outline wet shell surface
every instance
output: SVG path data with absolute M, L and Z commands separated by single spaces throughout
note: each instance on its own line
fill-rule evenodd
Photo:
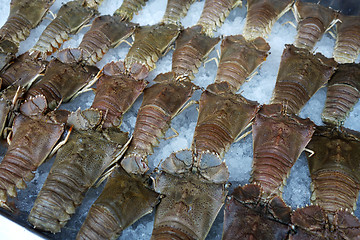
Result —
M 282 26 L 287 21 L 295 22 L 292 12 L 288 12 L 274 24 L 271 34 L 266 40 L 271 48 L 271 53 L 264 62 L 256 75 L 249 81 L 244 83 L 239 90 L 243 96 L 250 100 L 259 102 L 260 104 L 269 103 L 275 84 L 281 57 L 285 44 L 290 44 L 295 41 L 296 29 L 287 24 Z M 198 115 L 195 104 L 173 119 L 171 126 L 179 132 L 179 136 L 167 141 L 162 140 L 158 147 L 154 148 L 154 154 L 148 158 L 153 162 L 152 169 L 163 159 L 167 158 L 171 152 L 190 147 Z M 239 184 L 243 185 L 249 182 L 252 160 L 252 134 L 231 146 L 225 157 L 226 162 L 229 167 L 231 187 L 230 192 Z M 295 164 L 285 187 L 283 195 L 285 202 L 293 208 L 310 203 L 310 178 L 306 160 L 303 153 Z M 53 158 L 43 164 L 35 175 L 34 180 L 28 183 L 28 189 L 18 193 L 18 199 L 15 203 L 19 211 L 16 218 L 26 224 L 25 220 L 46 177 L 53 162 Z M 81 206 L 61 232 L 55 235 L 51 234 L 45 236 L 51 239 L 74 239 L 83 222 L 90 207 L 102 190 L 102 186 L 95 189 L 90 189 Z M 144 8 L 131 21 L 142 25 L 155 24 L 161 21 L 166 8 L 167 0 L 149 0 Z M 241 34 L 245 23 L 246 7 L 233 9 L 224 24 L 213 34 L 216 36 Z M 318 125 L 322 125 L 321 116 L 326 96 L 326 88 L 321 88 L 304 107 L 299 116 L 303 118 L 308 117 Z M 145 217 L 124 231 L 119 239 L 150 239 L 153 226 L 154 214 Z M 215 61 L 207 62 L 205 68 L 201 65 L 193 83 L 205 88 L 214 81 L 217 69 Z M 197 1 L 189 8 L 188 15 L 180 21 L 184 27 L 190 27 L 197 23 L 204 5 L 205 1 Z M 118 48 L 110 50 L 96 66 L 102 68 L 106 63 L 124 59 L 129 47 L 123 42 Z M 19 54 L 23 53 L 32 47 L 41 33 L 51 21 L 45 19 L 41 25 L 32 31 L 28 39 L 20 44 Z M 171 70 L 172 50 L 157 63 L 157 68 L 145 79 L 152 84 L 155 77 L 160 73 L 165 73 Z M 135 103 L 132 109 L 123 116 L 122 130 L 133 132 L 137 112 L 141 104 L 141 96 Z M 94 97 L 93 92 L 88 92 L 76 98 L 73 102 L 66 104 L 62 107 L 74 111 L 80 106 L 84 109 L 90 107 Z M 315 45 L 316 52 L 320 52 L 327 57 L 332 57 L 335 40 L 331 38 L 328 33 Z M 223 222 L 223 210 L 221 210 L 210 231 L 207 240 L 221 239 Z M 345 127 L 360 131 L 360 125 L 356 119 L 360 114 L 360 106 L 356 105 L 344 123 Z M 119 8 L 123 1 L 107 0 L 98 9 L 101 15 L 113 13 L 115 9 Z M 65 43 L 62 48 L 78 46 L 84 34 L 90 28 L 84 28 L 81 32 Z M 4 0 L 0 12 L 0 26 L 4 23 L 9 10 L 10 0 Z M 61 1 L 57 0 L 51 9 L 55 14 L 65 0 Z M 201 91 L 194 94 L 193 99 L 199 100 Z M 208 58 L 217 57 L 216 52 L 211 52 Z M 2 143 L 0 153 L 4 155 L 6 151 Z M 355 215 L 360 217 L 359 202 Z M 165 136 L 172 135 L 170 129 Z M 214 48 L 220 51 L 220 44 Z

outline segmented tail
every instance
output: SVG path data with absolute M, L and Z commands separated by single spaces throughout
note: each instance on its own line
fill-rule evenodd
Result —
M 287 45 L 283 53 L 277 78 L 271 101 L 271 103 L 278 104 L 282 104 L 286 106 L 286 112 L 298 114 L 305 104 L 330 78 L 335 71 L 337 64 L 333 59 L 326 58 L 322 54 L 318 53 L 314 55 L 305 49 L 297 48 L 292 45 Z
M 176 48 L 173 54 L 172 63 L 172 71 L 178 76 L 185 76 L 192 80 L 195 78 L 194 75 L 198 70 L 202 62 L 208 55 L 213 49 L 218 42 L 219 42 L 220 38 L 212 38 L 205 35 L 201 33 L 202 26 L 196 25 L 183 31 L 182 31 L 180 35 L 175 42 Z
M 31 53 L 35 52 L 45 56 L 53 53 L 59 49 L 63 42 L 64 42 L 69 38 L 69 34 L 74 34 L 84 25 L 89 22 L 92 17 L 96 14 L 96 10 L 87 7 L 83 7 L 79 1 L 73 1 L 63 5 L 59 11 L 57 16 L 46 28 L 41 35 L 37 43 L 28 51 Z
M 257 39 L 255 38 L 259 37 L 267 38 L 270 33 L 273 26 L 276 21 L 284 14 L 289 10 L 293 0 L 248 0 L 247 5 L 248 13 L 247 11 L 246 21 L 243 32 L 243 36 L 248 40 Z
M 120 8 L 116 10 L 114 14 L 115 16 L 119 16 L 121 17 L 123 21 L 131 21 L 133 17 L 133 15 L 138 13 L 146 3 L 149 0 L 124 0 Z
M 226 18 L 229 14 L 231 10 L 238 6 L 241 6 L 242 2 L 241 0 L 206 0 L 205 5 L 199 20 L 197 24 L 202 26 L 203 27 L 202 32 L 209 36 L 212 36 L 217 27 L 220 27 L 224 22 Z
M 344 84 L 333 84 L 335 85 L 328 86 L 327 95 L 326 99 L 325 106 L 322 113 L 322 121 L 325 123 L 337 125 L 342 125 L 353 108 L 358 101 L 360 97 L 360 93 L 358 89 L 350 85 Z
M 333 56 L 335 60 L 339 63 L 353 63 L 356 59 L 360 53 L 360 16 L 343 16 L 340 18 L 342 22 L 337 24 L 337 37 L 334 49 Z
M 164 15 L 162 21 L 163 22 L 167 24 L 179 24 L 180 19 L 185 16 L 191 4 L 195 2 L 195 0 L 181 0 L 183 1 L 175 0 L 168 0 L 166 10 Z
M 76 207 L 80 205 L 84 197 L 86 190 L 92 185 L 84 178 L 83 167 L 78 164 L 64 163 L 52 168 L 47 179 L 40 192 L 29 215 L 28 220 L 31 224 L 38 228 L 55 233 L 60 231 L 61 229 L 67 222 L 75 211 Z

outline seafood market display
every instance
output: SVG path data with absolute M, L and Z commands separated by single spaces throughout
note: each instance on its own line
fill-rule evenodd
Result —
M 315 152 L 312 156 L 308 156 L 309 167 L 312 181 L 311 184 L 311 202 L 315 205 L 297 209 L 292 216 L 292 221 L 294 225 L 298 227 L 298 232 L 290 239 L 360 239 L 360 221 L 352 214 L 356 207 L 356 201 L 360 190 L 359 179 L 359 157 L 358 153 L 360 146 L 359 132 L 343 128 L 337 129 L 330 127 L 318 126 L 308 148 Z
M 360 134 L 358 97 L 359 93 L 359 7 L 355 0 L 244 0 L 180 0 L 79 0 L 18 2 L 10 0 L 4 0 L 0 12 L 0 119 L 1 142 L 0 149 L 0 213 L 48 239 L 343 239 L 360 239 L 360 214 L 358 198 L 360 187 L 358 155 Z

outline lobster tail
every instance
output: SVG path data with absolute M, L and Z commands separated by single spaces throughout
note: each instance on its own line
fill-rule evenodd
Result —
M 333 56 L 335 60 L 339 63 L 353 63 L 356 59 L 360 53 L 360 16 L 350 16 L 340 15 L 341 23 L 337 23 L 337 37 L 334 49 Z
M 28 53 L 24 53 L 15 59 L 13 63 L 7 68 L 2 72 L 0 74 L 0 78 L 2 82 L 1 89 L 4 89 L 12 85 L 22 86 L 28 88 L 40 75 L 45 69 L 48 63 L 45 61 L 33 59 Z
M 322 121 L 329 124 L 338 125 L 342 125 L 355 104 L 357 103 L 360 96 L 360 64 L 339 64 L 338 70 L 336 72 L 332 77 L 328 84 L 327 96 L 324 108 L 322 114 Z
M 217 29 L 216 28 L 221 26 L 232 9 L 242 5 L 242 1 L 240 0 L 206 0 L 205 5 L 199 20 L 198 19 L 197 25 L 200 25 L 204 28 L 202 28 L 202 33 L 206 34 L 208 36 L 213 36 L 213 32 Z
M 75 126 L 66 144 L 58 151 L 55 161 L 45 182 L 39 193 L 28 219 L 31 224 L 38 228 L 55 233 L 59 231 L 67 222 L 75 211 L 76 207 L 80 205 L 87 191 L 99 178 L 108 167 L 121 156 L 123 146 L 127 140 L 127 135 L 122 132 L 117 128 L 109 128 L 99 132 L 94 130 L 101 121 L 101 112 L 97 110 L 90 109 L 80 112 L 80 110 L 73 113 L 69 116 L 68 124 Z M 92 149 L 87 147 L 92 145 Z
M 214 81 L 218 83 L 224 81 L 228 82 L 232 87 L 231 91 L 235 93 L 239 90 L 241 86 L 250 75 L 266 58 L 270 49 L 269 45 L 264 39 L 259 37 L 254 40 L 247 41 L 242 35 L 237 35 L 224 38 L 221 44 L 221 53 L 220 60 L 216 77 Z
M 169 128 L 171 119 L 175 117 L 180 110 L 191 97 L 196 88 L 194 84 L 189 81 L 176 81 L 174 72 L 170 72 L 165 74 L 159 74 L 154 81 L 159 82 L 144 90 L 144 95 L 142 104 L 138 112 L 137 118 L 131 143 L 129 147 L 128 152 L 121 164 L 129 173 L 138 171 L 137 169 L 138 164 L 130 163 L 134 161 L 139 162 L 139 157 L 144 164 L 140 164 L 140 169 L 147 169 L 147 162 L 143 162 L 146 156 L 153 153 L 153 147 L 158 145 L 160 139 L 163 138 L 166 132 Z M 129 168 L 129 166 L 135 166 L 137 170 Z
M 128 227 L 143 216 L 151 212 L 159 200 L 159 195 L 145 186 L 142 179 L 129 176 L 121 167 L 117 167 L 114 171 L 105 186 L 104 190 L 92 206 L 89 211 L 88 215 L 77 236 L 77 239 L 115 239 L 120 235 L 121 231 Z
M 39 194 L 29 215 L 28 221 L 37 228 L 55 233 L 60 231 L 61 229 L 75 212 L 76 207 L 80 205 L 88 188 L 86 185 L 90 185 L 86 180 L 81 177 L 84 174 L 81 166 L 73 164 L 63 164 L 52 168 L 52 170 L 49 175 Z
M 84 59 L 88 64 L 93 65 L 98 61 L 102 59 L 109 49 L 115 47 L 130 36 L 135 30 L 136 25 L 132 23 L 123 22 L 116 16 L 112 16 L 107 15 L 98 17 L 94 20 L 90 29 L 84 36 L 79 46 L 84 52 Z
M 354 131 L 348 130 L 344 128 L 339 130 L 333 129 L 330 127 L 317 127 L 316 131 L 308 147 L 316 153 L 312 156 L 308 157 L 309 167 L 312 180 L 312 194 L 311 201 L 320 206 L 326 211 L 333 214 L 340 209 L 348 209 L 352 211 L 355 209 L 357 197 L 360 189 L 360 178 L 358 177 L 360 172 L 358 154 L 360 150 L 359 133 Z
M 16 188 L 22 189 L 26 188 L 25 182 L 32 180 L 34 176 L 33 172 L 39 167 L 48 156 L 60 138 L 64 130 L 64 125 L 50 119 L 40 113 L 36 117 L 39 119 L 34 119 L 21 113 L 15 118 L 13 128 L 13 137 L 6 154 L 0 165 L 0 188 L 1 196 L 0 201 L 2 205 L 6 205 L 8 195 L 12 197 L 16 197 Z M 39 96 L 34 99 L 29 100 L 22 105 L 25 106 L 34 102 L 40 106 L 42 101 L 46 105 L 46 101 L 43 96 Z
M 271 101 L 274 104 L 282 104 L 286 106 L 286 112 L 298 114 L 302 108 L 306 103 L 315 93 L 319 89 L 327 82 L 335 71 L 337 64 L 333 59 L 329 59 L 318 53 L 314 55 L 305 49 L 297 48 L 292 45 L 286 45 L 286 48 L 283 53 L 277 78 L 275 87 Z
M 131 21 L 133 17 L 133 15 L 138 13 L 146 3 L 149 0 L 124 0 L 120 8 L 118 9 L 114 12 L 114 16 L 120 16 L 122 21 Z
M 94 76 L 98 71 L 97 67 L 91 66 L 84 66 L 80 64 L 75 63 L 71 64 L 66 64 L 54 58 L 49 64 L 42 79 L 31 87 L 27 93 L 27 98 L 32 96 L 41 95 L 45 96 L 50 109 L 57 107 L 60 101 L 66 102 L 70 100 L 76 93 L 90 82 Z
M 9 16 L 7 20 L 0 30 L 0 41 L 6 40 L 10 41 L 18 47 L 20 42 L 26 39 L 30 35 L 30 30 L 36 27 L 40 22 L 47 12 L 51 6 L 55 1 L 53 0 L 47 1 L 49 0 L 12 0 L 10 6 L 10 12 Z M 14 53 L 17 53 L 17 48 L 16 50 Z
M 310 140 L 313 133 L 315 125 L 308 119 L 302 119 L 294 115 L 288 115 L 284 113 L 281 105 L 264 105 L 257 115 L 253 123 L 253 138 L 254 156 L 253 165 L 250 182 L 259 183 L 264 190 L 266 196 L 274 194 L 281 196 L 282 189 L 293 165 Z
M 243 36 L 248 40 L 252 40 L 258 37 L 267 38 L 268 34 L 269 35 L 274 24 L 278 19 L 290 9 L 293 0 L 247 0 L 247 12 L 246 21 L 243 32 Z
M 29 50 L 30 54 L 34 52 L 39 53 L 43 56 L 49 55 L 56 51 L 69 37 L 68 35 L 77 33 L 81 28 L 84 25 L 89 22 L 92 17 L 98 12 L 92 8 L 84 7 L 80 1 L 72 1 L 65 4 L 60 8 L 56 18 L 48 25 L 41 35 L 39 39 L 35 45 Z
M 294 6 L 294 13 L 298 21 L 299 21 L 297 29 L 297 35 L 295 39 L 294 45 L 299 48 L 304 48 L 310 51 L 314 48 L 315 45 L 320 39 L 323 35 L 333 24 L 336 20 L 336 13 L 333 9 L 321 6 L 320 4 L 307 2 L 297 1 Z
M 208 151 L 217 153 L 222 158 L 233 142 L 246 128 L 255 116 L 255 115 L 258 110 L 258 103 L 247 100 L 240 95 L 232 94 L 229 90 L 229 86 L 226 82 L 211 84 L 201 96 L 199 106 L 199 115 L 194 135 L 193 146 L 196 152 Z
M 135 40 L 127 55 L 125 59 L 125 65 L 126 69 L 130 71 L 137 64 L 144 65 L 148 71 L 152 71 L 156 67 L 156 63 L 160 56 L 165 53 L 168 48 L 173 42 L 177 37 L 179 33 L 179 27 L 174 24 L 167 24 L 161 23 L 156 25 L 148 26 L 143 26 L 138 28 L 135 32 Z
M 191 4 L 195 2 L 195 0 L 180 0 L 182 1 L 174 0 L 168 0 L 166 9 L 162 21 L 163 22 L 167 24 L 178 24 L 181 18 L 185 16 Z
M 206 58 L 213 49 L 218 42 L 219 42 L 220 38 L 212 38 L 202 34 L 201 32 L 202 26 L 196 25 L 182 31 L 180 35 L 177 39 L 175 43 L 176 47 L 173 54 L 172 65 L 172 71 L 178 76 L 187 76 L 191 80 L 195 79 L 194 75 L 198 70 L 204 58 Z

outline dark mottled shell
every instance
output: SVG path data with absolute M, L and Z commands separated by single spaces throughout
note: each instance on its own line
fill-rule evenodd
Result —
M 360 53 L 360 16 L 350 16 L 340 15 L 340 19 L 341 23 L 338 23 L 336 28 L 337 30 L 337 36 L 336 43 L 334 49 L 333 56 L 336 61 L 340 63 L 353 63 L 356 59 Z
M 301 240 L 305 239 L 312 240 L 343 239 L 350 240 L 360 240 L 360 221 L 353 215 L 349 212 L 341 210 L 336 212 L 332 222 L 329 227 L 329 220 L 326 215 L 325 211 L 319 206 L 309 206 L 307 207 L 298 209 L 293 213 L 291 218 L 293 223 L 296 227 L 296 232 L 289 236 L 289 240 Z
M 27 97 L 39 95 L 44 95 L 46 98 L 50 109 L 54 109 L 58 105 L 61 100 L 64 102 L 69 101 L 74 94 L 75 94 L 90 82 L 98 71 L 98 68 L 93 66 L 84 66 L 80 64 L 67 64 L 63 63 L 56 59 L 53 59 L 49 64 L 42 79 L 31 87 L 27 93 Z
M 49 114 L 45 116 L 44 114 L 38 112 L 37 116 L 34 118 L 25 114 L 27 111 L 26 109 L 28 104 L 35 104 L 37 107 L 42 106 L 42 110 L 46 109 L 46 99 L 42 96 L 37 96 L 37 97 L 28 101 L 23 104 L 22 109 L 25 110 L 14 119 L 12 140 L 4 157 L 0 165 L 0 201 L 2 206 L 6 205 L 7 200 L 7 196 L 16 197 L 16 188 L 22 189 L 26 188 L 26 182 L 31 180 L 35 176 L 34 172 L 44 161 L 48 156 L 60 138 L 64 130 L 64 123 L 58 122 L 51 119 Z
M 197 24 L 202 26 L 203 27 L 202 32 L 209 36 L 212 36 L 217 27 L 219 27 L 222 25 L 226 18 L 229 14 L 231 10 L 238 6 L 242 6 L 242 1 L 240 0 L 206 0 L 205 3 L 203 11 Z
M 52 54 L 54 52 L 59 49 L 63 42 L 69 38 L 68 34 L 75 34 L 80 30 L 82 26 L 86 24 L 97 14 L 96 10 L 91 8 L 82 6 L 81 1 L 72 1 L 62 5 L 62 6 L 57 14 L 56 18 L 48 25 L 40 36 L 38 42 L 28 51 L 31 53 L 36 51 L 36 54 L 40 53 L 41 57 Z
M 204 239 L 209 231 L 211 226 L 224 203 L 227 192 L 225 188 L 225 183 L 228 178 L 228 171 L 226 165 L 215 155 L 207 156 L 213 158 L 211 161 L 215 163 L 209 166 L 198 165 L 198 171 L 192 170 L 194 165 L 191 151 L 186 150 L 171 154 L 161 165 L 162 170 L 155 180 L 155 190 L 166 196 L 161 201 L 156 210 L 154 228 L 151 239 Z M 211 176 L 206 178 L 203 176 Z
M 262 189 L 259 185 L 249 184 L 242 187 L 240 186 L 234 189 L 234 191 L 226 203 L 225 208 L 223 234 L 222 239 L 227 240 L 258 239 L 256 240 L 286 239 L 290 229 L 289 225 L 290 221 L 291 208 L 287 206 L 281 198 L 277 196 L 273 198 L 263 201 L 261 198 Z
M 0 70 L 10 62 L 15 56 L 18 51 L 19 43 L 27 38 L 30 34 L 30 30 L 36 27 L 44 17 L 51 6 L 56 0 L 11 0 L 10 7 L 10 13 L 7 20 L 0 30 Z
M 285 107 L 287 112 L 297 114 L 311 97 L 327 82 L 335 71 L 337 64 L 334 60 L 324 57 L 321 53 L 317 53 L 314 55 L 306 49 L 297 48 L 292 45 L 287 45 L 282 55 L 280 66 L 273 95 L 270 103 L 279 104 L 283 104 Z
M 178 26 L 174 24 L 165 24 L 161 23 L 156 25 L 146 26 L 142 26 L 138 28 L 135 32 L 135 40 L 127 55 L 125 59 L 125 65 L 126 69 L 132 73 L 135 72 L 131 69 L 135 67 L 133 66 L 140 65 L 145 66 L 148 71 L 152 71 L 156 67 L 156 63 L 160 56 L 162 56 L 177 37 L 180 31 Z
M 120 166 L 114 170 L 101 194 L 91 207 L 87 216 L 78 234 L 76 239 L 117 239 L 121 232 L 143 216 L 150 213 L 159 201 L 159 195 L 146 187 L 141 179 L 129 176 Z
M 120 21 L 119 17 L 106 15 L 107 16 L 101 16 L 97 18 L 93 21 L 91 29 L 85 34 L 79 46 L 79 48 L 85 51 L 85 58 L 89 58 L 88 62 L 92 62 L 94 64 L 98 61 L 102 59 L 103 55 L 107 52 L 109 48 L 113 48 L 131 35 L 135 30 L 136 24 L 124 22 Z
M 294 0 L 247 0 L 247 12 L 246 21 L 243 32 L 244 37 L 248 40 L 256 39 L 258 37 L 266 38 L 269 35 L 274 24 L 279 18 L 289 10 Z
M 1 89 L 4 89 L 11 85 L 16 84 L 14 85 L 28 87 L 39 77 L 42 72 L 44 72 L 48 62 L 46 61 L 34 59 L 30 56 L 28 52 L 26 52 L 15 59 L 13 63 L 10 65 L 0 73 L 0 78 L 2 82 Z
M 323 6 L 318 3 L 305 2 L 301 1 L 297 1 L 294 5 L 294 14 L 298 22 L 297 31 L 297 35 L 295 39 L 294 45 L 297 47 L 312 50 L 317 42 L 320 40 L 323 35 L 333 24 L 336 20 L 337 14 L 333 9 Z
M 216 153 L 222 158 L 233 142 L 246 128 L 253 119 L 258 109 L 258 103 L 246 99 L 239 94 L 234 94 L 230 92 L 230 87 L 226 82 L 211 84 L 201 95 L 199 106 L 199 115 L 193 138 L 193 148 L 196 153 L 208 151 Z
M 110 48 L 114 48 L 124 40 L 128 38 L 135 30 L 136 24 L 121 21 L 119 16 L 102 15 L 102 16 L 95 18 L 89 31 L 85 33 L 85 34 L 78 48 L 74 49 L 67 49 L 63 50 L 58 53 L 57 57 L 63 62 L 85 61 L 89 65 L 93 65 L 97 62 L 103 58 Z
M 303 119 L 294 115 L 289 115 L 285 113 L 283 107 L 278 105 L 263 105 L 255 118 L 252 126 L 253 136 L 253 143 L 254 155 L 253 164 L 250 182 L 257 183 L 261 185 L 266 195 L 270 195 L 275 194 L 281 196 L 282 189 L 293 165 L 310 140 L 313 133 L 315 125 L 310 119 Z
M 326 98 L 325 107 L 322 113 L 322 121 L 327 124 L 342 125 L 349 114 L 360 97 L 360 64 L 348 63 L 350 64 L 339 64 L 337 70 L 330 80 L 328 84 L 327 96 Z
M 147 84 L 146 80 L 136 80 L 130 76 L 123 74 L 119 72 L 113 75 L 109 75 L 105 74 L 101 75 L 97 83 L 96 93 L 91 107 L 102 111 L 104 116 L 102 128 L 114 127 L 118 127 L 121 125 L 122 119 L 123 114 L 132 106 L 135 101 L 143 91 Z M 108 65 L 117 64 L 112 62 L 104 66 L 104 71 L 108 73 L 111 72 L 106 69 L 112 67 Z
M 70 137 L 64 146 L 58 151 L 55 161 L 43 186 L 39 193 L 27 220 L 37 228 L 55 233 L 60 231 L 71 217 L 75 210 L 81 203 L 87 191 L 97 180 L 109 165 L 117 156 L 121 150 L 122 146 L 127 140 L 127 135 L 116 128 L 107 129 L 103 132 L 94 131 L 90 127 L 86 130 L 77 130 L 75 125 Z
M 131 21 L 133 17 L 133 15 L 138 13 L 146 3 L 149 0 L 124 0 L 122 4 L 119 9 L 118 9 L 114 12 L 114 16 L 120 16 L 122 21 Z
M 201 33 L 202 26 L 196 25 L 182 31 L 175 43 L 175 50 L 173 54 L 172 63 L 172 71 L 179 77 L 183 76 L 187 76 L 191 80 L 195 79 L 194 75 L 198 70 L 202 62 L 214 48 L 216 44 L 220 41 L 220 38 L 212 38 L 205 35 Z
M 0 30 L 0 43 L 4 40 L 8 40 L 12 42 L 18 47 L 20 42 L 24 40 L 30 35 L 30 30 L 36 27 L 44 17 L 51 6 L 56 0 L 11 0 L 10 7 L 10 13 L 7 20 Z
M 348 209 L 351 211 L 355 210 L 357 197 L 360 189 L 360 165 L 359 161 L 360 143 L 360 133 L 343 128 L 339 130 L 334 129 L 330 127 L 324 127 L 318 126 L 307 148 L 315 152 L 314 156 L 308 157 L 309 168 L 312 181 L 311 186 L 312 191 L 311 202 L 318 205 L 328 212 L 334 213 L 340 209 Z
M 167 6 L 162 21 L 163 22 L 167 24 L 179 24 L 180 19 L 186 15 L 189 8 L 191 4 L 192 4 L 196 1 L 194 0 L 168 0 L 167 2 Z
M 144 163 L 145 164 L 138 169 L 137 165 L 134 165 L 134 160 L 139 161 L 138 156 L 146 157 L 148 155 L 153 153 L 153 147 L 157 146 L 160 139 L 164 137 L 165 133 L 169 129 L 171 120 L 175 117 L 176 114 L 185 104 L 191 97 L 196 88 L 194 84 L 189 81 L 176 81 L 174 73 L 171 72 L 158 75 L 154 81 L 159 82 L 144 90 L 144 95 L 142 104 L 138 112 L 135 126 L 131 142 L 127 154 L 121 164 L 130 174 L 130 172 L 147 171 L 147 160 L 143 159 Z
M 232 86 L 232 90 L 234 93 L 239 90 L 241 86 L 250 75 L 266 58 L 270 49 L 270 47 L 264 39 L 259 37 L 254 40 L 247 41 L 242 35 L 236 35 L 234 36 L 228 36 L 222 41 L 221 46 L 221 55 L 215 82 L 219 82 L 224 81 L 228 82 Z

